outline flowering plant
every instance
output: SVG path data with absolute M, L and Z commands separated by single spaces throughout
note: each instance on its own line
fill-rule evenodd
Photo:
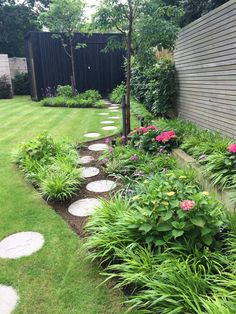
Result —
M 170 241 L 188 241 L 191 245 L 200 247 L 204 246 L 211 246 L 215 241 L 214 236 L 218 233 L 222 223 L 221 215 L 222 211 L 221 205 L 216 201 L 209 197 L 207 192 L 200 191 L 198 185 L 192 181 L 192 177 L 180 175 L 177 171 L 176 173 L 159 174 L 150 181 L 139 184 L 134 193 L 135 195 L 132 199 L 135 212 L 129 227 L 146 243 L 156 246 L 164 245 Z

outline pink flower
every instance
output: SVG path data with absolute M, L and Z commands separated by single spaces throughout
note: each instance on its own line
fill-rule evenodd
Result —
M 131 162 L 132 161 L 136 161 L 138 158 L 137 154 L 134 154 L 134 155 L 130 157 Z
M 229 146 L 228 149 L 229 152 L 235 154 L 236 152 L 236 144 L 233 144 Z
M 109 138 L 108 137 L 105 141 L 106 145 L 107 144 L 111 143 L 111 139 Z
M 151 130 L 158 131 L 158 128 L 156 126 L 152 125 L 151 125 L 147 127 L 147 130 Z
M 111 147 L 109 147 L 108 150 L 109 153 L 112 153 L 113 152 L 113 148 Z
M 197 204 L 193 201 L 189 200 L 185 200 L 180 203 L 180 208 L 185 211 L 189 211 Z
M 158 142 L 162 142 L 164 144 L 170 140 L 170 139 L 175 138 L 176 138 L 176 135 L 174 131 L 167 131 L 169 132 L 164 132 L 160 135 L 156 137 L 156 139 Z
M 143 133 L 141 134 L 147 133 L 148 129 L 145 127 L 139 127 L 141 128 L 136 128 L 136 132 L 139 133 Z

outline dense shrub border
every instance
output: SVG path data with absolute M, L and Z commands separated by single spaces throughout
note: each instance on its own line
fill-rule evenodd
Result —
M 105 269 L 102 273 L 110 279 L 116 278 L 116 287 L 129 287 L 132 292 L 128 304 L 140 313 L 174 313 L 181 314 L 186 313 L 199 314 L 234 313 L 236 308 L 236 298 L 234 293 L 236 264 L 235 247 L 236 241 L 235 214 L 225 217 L 225 211 L 221 204 L 207 191 L 202 190 L 193 169 L 183 169 L 176 166 L 176 161 L 168 149 L 152 151 L 131 143 L 126 146 L 120 145 L 123 139 L 119 139 L 116 146 L 110 148 L 103 156 L 105 169 L 109 174 L 113 174 L 123 182 L 123 187 L 119 196 L 109 201 L 105 201 L 90 219 L 87 226 L 88 236 L 86 244 L 92 259 L 98 259 Z M 152 127 L 135 130 L 139 134 L 143 131 L 147 132 L 157 131 Z M 158 125 L 162 139 L 168 139 L 162 134 L 169 130 Z
M 47 132 L 43 132 L 36 137 L 32 139 L 29 143 L 21 144 L 16 161 L 25 176 L 33 185 L 37 187 L 41 194 L 48 200 L 65 200 L 71 198 L 76 192 L 82 181 L 80 170 L 78 167 L 78 154 L 76 149 L 71 143 L 61 142 L 56 143 L 51 136 L 48 135 Z

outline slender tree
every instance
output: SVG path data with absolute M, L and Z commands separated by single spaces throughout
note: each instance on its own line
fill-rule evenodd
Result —
M 79 43 L 76 38 L 76 33 L 81 32 L 83 27 L 84 19 L 84 4 L 83 0 L 52 0 L 50 5 L 48 11 L 41 13 L 40 18 L 44 26 L 45 26 L 51 31 L 56 33 L 52 36 L 55 38 L 59 38 L 66 54 L 70 58 L 71 62 L 71 83 L 74 94 L 76 91 L 76 86 L 75 63 L 75 49 L 84 47 L 84 44 Z
M 176 25 L 173 21 L 179 14 L 181 10 L 174 6 L 165 6 L 161 0 L 102 0 L 93 20 L 95 27 L 100 30 L 105 31 L 116 31 L 123 34 L 124 38 L 123 46 L 127 52 L 126 86 L 127 90 L 126 95 L 126 117 L 127 115 L 126 127 L 128 134 L 130 131 L 130 109 L 131 87 L 131 63 L 132 55 L 142 51 L 142 47 L 148 50 L 161 45 L 165 48 L 172 46 L 176 37 L 177 29 Z M 161 32 L 156 28 L 158 20 L 162 26 Z M 111 43 L 110 48 L 119 47 L 112 40 Z M 174 36 L 170 35 L 174 32 Z

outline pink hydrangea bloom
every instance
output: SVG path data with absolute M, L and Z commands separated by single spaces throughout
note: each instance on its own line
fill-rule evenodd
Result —
M 185 211 L 189 211 L 197 204 L 193 201 L 189 200 L 185 200 L 180 203 L 180 208 Z
M 156 126 L 152 125 L 151 125 L 147 127 L 147 131 L 148 130 L 158 131 L 158 128 Z
M 236 144 L 233 144 L 229 146 L 228 149 L 229 152 L 235 154 L 236 152 Z
M 170 140 L 170 139 L 175 138 L 176 138 L 176 135 L 174 131 L 167 131 L 169 132 L 164 132 L 160 135 L 156 137 L 156 139 L 158 142 L 162 142 L 164 144 Z
M 139 133 L 143 133 L 143 134 L 148 132 L 148 129 L 145 127 L 138 127 L 140 128 L 136 128 L 136 132 Z

